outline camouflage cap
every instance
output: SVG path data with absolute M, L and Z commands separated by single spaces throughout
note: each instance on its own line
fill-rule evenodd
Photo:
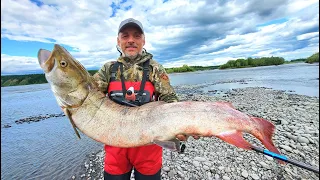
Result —
M 122 21 L 119 26 L 118 33 L 118 34 L 126 27 L 130 26 L 134 26 L 141 30 L 141 31 L 144 35 L 144 31 L 143 28 L 142 23 L 137 20 L 136 20 L 132 18 L 128 18 L 128 19 Z

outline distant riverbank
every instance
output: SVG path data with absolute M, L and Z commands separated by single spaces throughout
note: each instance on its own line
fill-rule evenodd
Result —
M 1 76 L 1 87 L 12 86 L 17 86 L 35 84 L 39 84 L 48 83 L 46 79 L 44 74 L 29 74 L 27 75 L 15 75 Z M 217 69 L 221 66 L 192 66 L 184 65 L 181 67 L 165 68 L 166 72 L 170 74 L 171 73 L 194 72 L 195 71 L 212 70 Z M 88 72 L 92 75 L 93 75 L 99 70 L 88 70 Z
M 46 79 L 44 74 L 28 74 L 26 75 L 13 75 L 1 76 L 1 87 L 13 86 L 17 86 L 35 84 L 41 84 L 48 83 Z M 242 68 L 246 67 L 247 68 L 261 66 L 271 66 L 275 64 L 269 64 L 267 65 L 246 66 L 230 66 L 222 68 L 221 67 L 225 65 L 217 66 L 192 66 L 184 65 L 181 67 L 165 68 L 165 69 L 168 74 L 175 73 L 189 72 L 200 71 L 208 70 L 221 69 L 225 69 Z M 283 64 L 292 63 L 299 63 L 306 62 L 302 60 L 304 59 L 299 59 L 295 60 L 287 61 Z M 95 74 L 98 70 L 88 70 L 88 71 L 91 75 Z M 235 64 L 239 63 L 236 61 L 235 60 Z M 231 61 L 230 60 L 227 64 L 229 63 L 229 65 Z M 239 62 L 242 62 L 242 61 L 239 60 Z

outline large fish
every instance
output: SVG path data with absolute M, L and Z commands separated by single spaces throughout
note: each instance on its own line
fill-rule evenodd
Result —
M 205 137 L 217 137 L 228 143 L 244 149 L 251 150 L 252 145 L 243 138 L 243 132 L 251 134 L 260 140 L 266 148 L 275 153 L 281 154 L 274 145 L 272 139 L 275 128 L 272 123 L 264 119 L 247 115 L 235 109 L 231 103 L 223 102 L 206 102 L 188 101 L 172 103 L 167 103 L 159 101 L 151 102 L 141 106 L 135 107 L 130 107 L 118 104 L 109 99 L 105 94 L 99 91 L 96 83 L 93 78 L 88 72 L 69 52 L 59 45 L 55 45 L 52 52 L 42 49 L 39 50 L 38 55 L 39 64 L 44 71 L 46 79 L 49 83 L 59 105 L 70 120 L 79 138 L 78 129 L 89 137 L 104 144 L 120 147 L 134 147 L 151 144 L 157 144 L 163 147 L 179 151 L 179 142 L 175 140 L 176 135 L 183 134 L 188 136 L 193 135 Z

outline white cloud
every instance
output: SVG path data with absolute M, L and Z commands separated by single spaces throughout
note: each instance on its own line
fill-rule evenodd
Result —
M 43 0 L 43 5 L 39 6 L 27 0 L 3 0 L 1 4 L 1 38 L 20 41 L 35 41 L 39 42 L 65 44 L 76 50 L 72 54 L 88 68 L 98 67 L 108 61 L 115 60 L 119 54 L 115 48 L 118 27 L 120 22 L 126 18 L 133 17 L 141 21 L 145 29 L 146 37 L 145 49 L 155 55 L 155 59 L 167 66 L 179 66 L 184 64 L 195 65 L 217 65 L 225 63 L 227 60 L 253 56 L 281 55 L 286 59 L 291 58 L 293 54 L 312 55 L 311 51 L 319 48 L 319 42 L 317 38 L 319 34 L 319 1 L 312 0 L 302 1 L 297 0 L 287 1 L 261 1 L 257 0 L 247 1 L 243 0 L 229 1 L 215 1 L 171 0 L 164 3 L 160 0 L 141 1 L 137 0 L 128 0 L 124 3 L 120 0 L 113 1 L 109 0 L 104 1 L 96 0 L 78 0 L 74 1 L 64 0 Z M 28 57 L 20 57 L 4 55 L 12 66 L 8 66 L 3 70 L 17 71 L 21 66 L 18 62 Z M 286 22 L 257 27 L 260 24 L 267 24 L 277 19 L 287 19 Z M 35 63 L 26 65 L 32 69 L 37 69 L 38 65 Z M 118 9 L 112 9 L 111 4 L 116 5 Z
M 302 34 L 297 36 L 297 40 L 300 40 L 311 39 L 311 38 L 319 36 L 319 32 L 312 32 L 310 33 Z
M 8 69 L 10 69 L 10 72 L 14 73 L 18 72 L 22 70 L 27 71 L 37 70 L 41 70 L 40 66 L 39 66 L 37 58 L 32 57 L 16 56 L 10 56 L 5 54 L 1 54 L 1 72 L 7 72 Z
M 272 50 L 260 51 L 255 54 L 253 54 L 253 56 L 258 57 L 269 57 L 273 55 L 275 51 L 276 52 L 280 50 L 278 49 L 274 49 Z
M 288 5 L 288 11 L 291 13 L 297 12 L 311 5 L 316 5 L 314 4 L 318 3 L 320 2 L 317 0 L 304 0 L 302 1 L 298 0 L 294 0 L 296 1 L 291 1 Z

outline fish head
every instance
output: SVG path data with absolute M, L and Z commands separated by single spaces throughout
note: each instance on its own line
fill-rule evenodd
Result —
M 81 105 L 88 95 L 91 87 L 94 85 L 92 77 L 80 62 L 75 59 L 66 49 L 56 43 L 52 52 L 48 50 L 42 49 L 38 50 L 38 61 L 40 66 L 43 70 L 45 74 L 45 77 L 50 85 L 58 103 L 62 107 L 72 107 Z

